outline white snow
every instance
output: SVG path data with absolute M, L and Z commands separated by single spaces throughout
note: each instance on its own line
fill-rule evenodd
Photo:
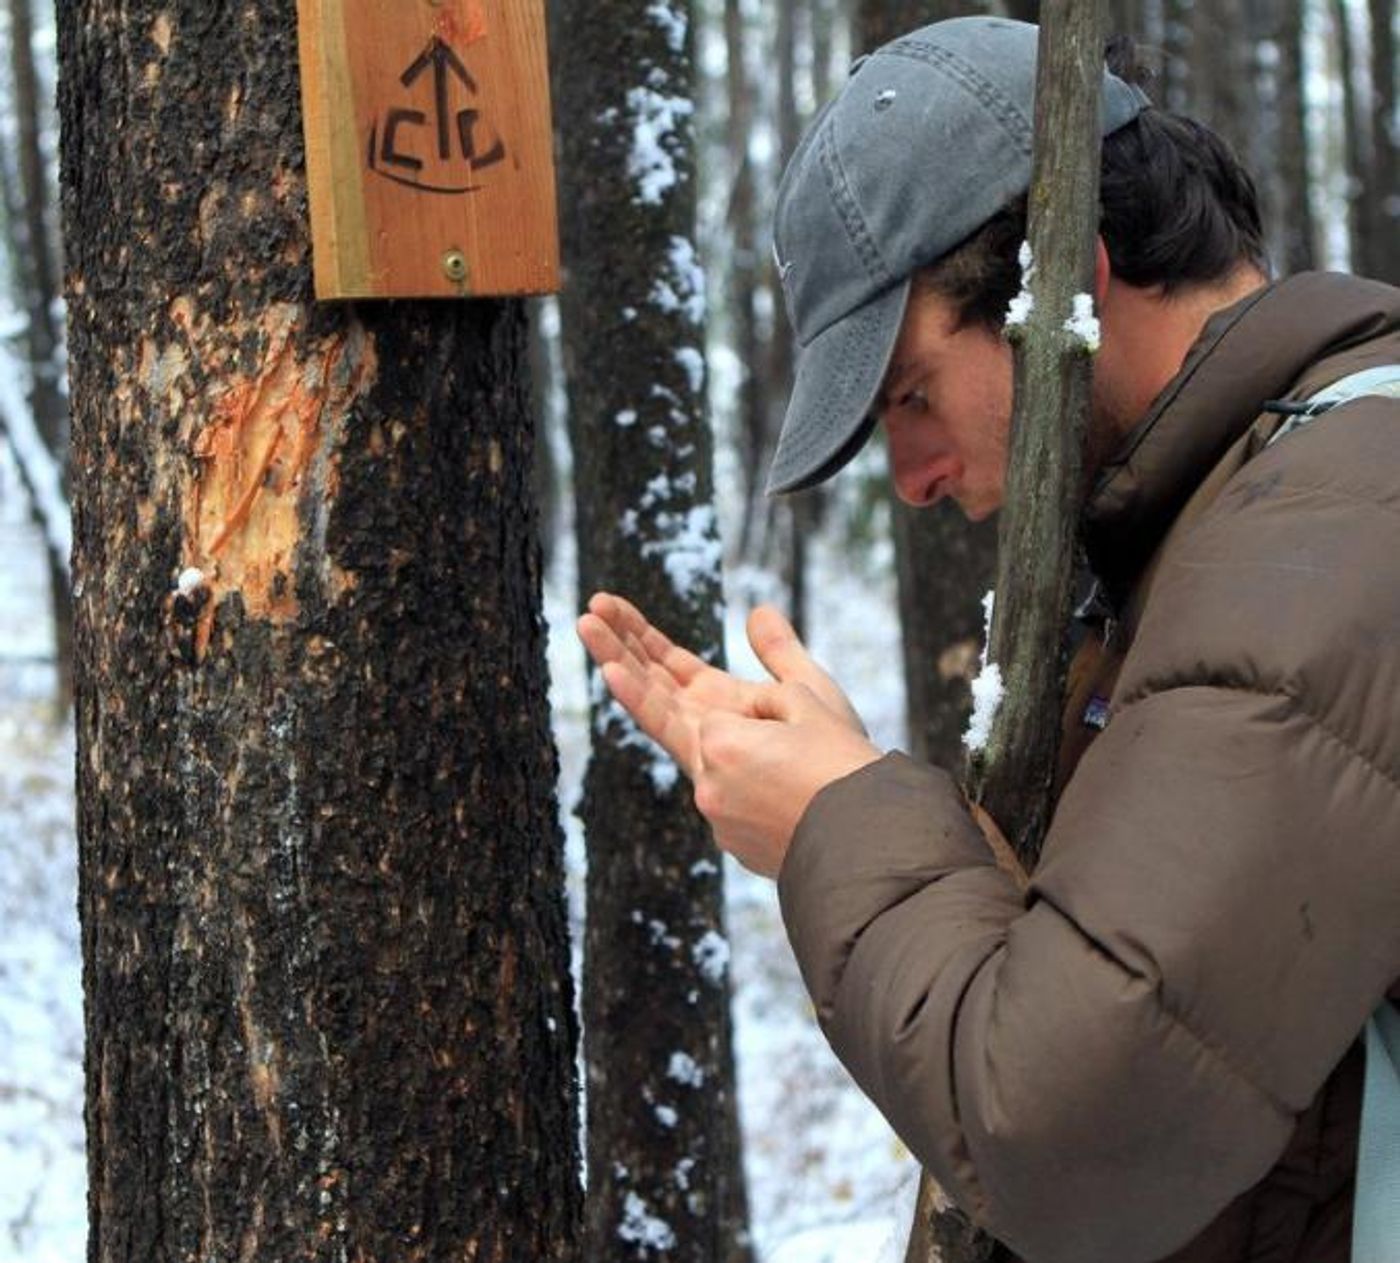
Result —
M 1100 325 L 1094 310 L 1094 301 L 1091 295 L 1082 292 L 1074 295 L 1072 301 L 1072 313 L 1064 323 L 1064 329 L 1083 344 L 1090 354 L 1097 352 L 1100 346 Z
M 1030 291 L 1030 283 L 1035 271 L 1034 257 L 1028 241 L 1023 241 L 1018 252 L 1022 283 L 1021 290 L 1011 300 L 1005 316 L 1005 326 L 1024 326 L 1034 309 L 1034 298 Z
M 983 750 L 990 739 L 993 723 L 1004 694 L 1004 687 L 1000 667 L 995 664 L 985 665 L 971 684 L 973 709 L 964 738 L 965 748 L 975 752 Z
M 615 416 L 614 420 L 616 425 L 622 428 L 628 428 L 634 425 L 638 418 L 637 412 L 633 409 L 625 409 L 618 412 Z
M 700 584 L 718 582 L 723 550 L 719 536 L 715 509 L 710 504 L 700 504 L 681 512 L 663 512 L 656 515 L 655 528 L 658 538 L 644 543 L 641 549 L 642 557 L 658 557 L 677 594 L 685 598 L 692 598 Z
M 636 1246 L 638 1257 L 645 1258 L 650 1250 L 661 1251 L 672 1248 L 676 1243 L 675 1233 L 667 1222 L 651 1214 L 647 1203 L 634 1192 L 629 1191 L 624 1202 L 624 1219 L 617 1231 L 618 1238 Z
M 673 356 L 687 372 L 691 392 L 698 397 L 703 390 L 705 375 L 705 361 L 702 353 L 695 347 L 687 346 L 676 349 Z
M 679 1118 L 678 1112 L 672 1107 L 667 1105 L 656 1105 L 654 1109 L 654 1114 L 658 1122 L 667 1129 L 674 1129 L 678 1122 Z
M 692 958 L 701 971 L 711 983 L 718 985 L 723 982 L 730 958 L 730 948 L 728 942 L 724 936 L 712 930 L 707 932 L 692 946 Z
M 203 571 L 196 567 L 189 567 L 181 571 L 176 582 L 176 590 L 180 596 L 188 598 L 194 594 L 205 581 L 205 576 Z
M 654 0 L 648 6 L 646 12 L 651 21 L 664 30 L 671 52 L 678 54 L 683 52 L 688 26 L 688 12 L 683 8 L 674 8 L 663 0 Z
M 685 1086 L 698 1088 L 703 1085 L 705 1077 L 704 1072 L 694 1058 L 680 1050 L 671 1054 L 666 1073 L 667 1077 Z
M 989 661 L 996 592 L 989 590 L 983 598 L 984 620 L 984 639 L 979 673 L 971 683 L 973 708 L 964 737 L 964 745 L 969 751 L 978 752 L 986 748 L 995 718 L 1004 694 L 1004 685 L 1000 667 Z
M 628 90 L 626 101 L 633 123 L 633 141 L 628 161 L 629 173 L 637 187 L 636 200 L 646 205 L 659 205 L 667 191 L 679 183 L 681 176 L 672 148 L 680 149 L 679 145 L 668 146 L 667 139 L 681 136 L 689 127 L 689 121 L 694 113 L 694 102 L 690 98 L 668 94 L 649 86 L 638 86 Z

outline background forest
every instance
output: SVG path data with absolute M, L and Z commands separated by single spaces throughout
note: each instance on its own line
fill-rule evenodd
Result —
M 900 1258 L 912 1198 L 913 1162 L 823 1046 L 784 941 L 772 887 L 727 862 L 706 903 L 662 916 L 655 890 L 714 864 L 670 768 L 643 749 L 593 693 L 571 628 L 582 590 L 623 582 L 679 634 L 748 675 L 759 674 L 742 636 L 745 613 L 760 600 L 782 605 L 848 690 L 878 743 L 956 759 L 995 545 L 992 530 L 969 531 L 949 513 L 912 514 L 891 504 L 876 443 L 831 487 L 774 504 L 762 496 L 763 474 L 782 414 L 793 355 L 773 272 L 767 226 L 778 176 L 804 125 L 860 52 L 926 19 L 987 10 L 1034 18 L 1035 4 L 920 3 L 915 0 L 680 0 L 616 6 L 632 27 L 654 27 L 636 66 L 612 66 L 621 83 L 646 61 L 672 88 L 637 105 L 618 169 L 565 134 L 559 149 L 566 292 L 528 304 L 535 458 L 528 475 L 539 507 L 552 733 L 558 752 L 569 927 L 584 1032 L 592 1256 L 812 1263 Z M 67 362 L 59 181 L 56 17 L 48 0 L 4 0 L 0 12 L 0 801 L 0 1261 L 75 1263 L 85 1255 L 87 1173 L 83 1151 L 83 1018 L 73 782 L 73 639 Z M 1208 121 L 1246 156 L 1261 185 L 1276 272 L 1348 268 L 1400 284 L 1394 0 L 1117 0 L 1114 26 L 1139 40 L 1155 100 Z M 610 84 L 587 59 L 607 8 L 555 0 L 551 14 L 557 118 L 604 117 Z M 696 976 L 728 978 L 697 1010 L 693 988 L 655 999 L 656 1024 L 618 1022 L 617 1010 L 653 1003 L 644 968 L 614 927 L 634 922 L 653 945 L 669 946 L 677 917 L 705 927 L 690 955 Z M 699 1056 L 714 1092 L 692 1137 L 675 1086 L 704 1080 L 687 1053 L 672 1052 L 653 1081 L 642 1071 L 667 1003 L 716 1034 Z M 646 467 L 618 448 L 638 418 L 625 401 L 662 392 L 672 420 Z M 667 840 L 677 871 L 632 872 L 627 829 Z M 703 1245 L 690 1174 L 702 1150 L 720 1172 Z M 633 221 L 627 200 L 608 208 L 629 169 L 672 220 Z M 623 334 L 604 336 L 604 310 L 622 309 L 628 282 L 653 300 Z M 644 1189 L 634 1171 L 666 1165 L 671 1193 Z M 656 794 L 630 818 L 638 766 Z M 667 564 L 628 570 L 627 538 L 640 559 L 663 555 Z

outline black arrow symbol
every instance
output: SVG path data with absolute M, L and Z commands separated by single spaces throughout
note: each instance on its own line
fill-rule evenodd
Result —
M 401 75 L 401 85 L 410 87 L 424 71 L 431 67 L 434 73 L 434 81 L 440 158 L 445 160 L 451 157 L 448 99 L 448 72 L 455 73 L 474 95 L 478 90 L 477 85 L 457 55 L 448 45 L 435 35 L 430 40 L 423 52 Z

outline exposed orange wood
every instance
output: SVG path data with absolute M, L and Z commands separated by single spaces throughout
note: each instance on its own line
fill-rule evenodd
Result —
M 354 585 L 354 576 L 341 571 L 330 558 L 302 552 L 307 536 L 302 509 L 308 504 L 332 504 L 337 493 L 337 422 L 375 377 L 374 344 L 360 332 L 302 345 L 296 337 L 305 309 L 286 305 L 269 308 L 257 318 L 268 349 L 252 375 L 230 373 L 209 417 L 190 442 L 195 465 L 184 491 L 185 565 L 201 570 L 209 597 L 201 606 L 194 634 L 195 657 L 202 658 L 211 641 L 214 617 L 224 595 L 238 592 L 246 615 L 284 623 L 297 616 L 296 575 L 304 559 L 332 601 Z

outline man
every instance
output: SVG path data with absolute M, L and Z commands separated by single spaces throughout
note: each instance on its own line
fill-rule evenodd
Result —
M 1030 1263 L 1145 1263 L 1150 1260 L 1328 1263 L 1348 1259 L 1361 1071 L 1356 1035 L 1400 974 L 1400 405 L 1370 392 L 1300 425 L 1319 390 L 1400 358 L 1400 293 L 1365 280 L 1312 274 L 1268 285 L 1252 184 L 1225 147 L 1200 126 L 1155 111 L 1124 80 L 1106 74 L 1102 208 L 1094 296 L 1101 324 L 1082 536 L 1107 612 L 1080 664 L 1067 718 L 1067 780 L 1029 889 L 998 864 L 949 774 L 873 748 L 844 698 L 771 609 L 755 612 L 749 631 L 776 684 L 741 683 L 673 645 L 620 597 L 596 596 L 579 630 L 617 697 L 681 763 L 720 842 L 752 868 L 777 876 L 786 926 L 826 1035 L 848 1068 L 954 1200 Z M 916 505 L 951 496 L 974 518 L 1000 505 L 1011 403 L 1011 359 L 998 327 L 1018 282 L 1033 96 L 1034 28 L 987 18 L 928 27 L 870 57 L 809 131 L 780 190 L 776 238 L 786 297 L 802 345 L 796 387 L 774 463 L 772 488 L 785 492 L 834 474 L 878 421 L 886 429 L 897 490 Z

